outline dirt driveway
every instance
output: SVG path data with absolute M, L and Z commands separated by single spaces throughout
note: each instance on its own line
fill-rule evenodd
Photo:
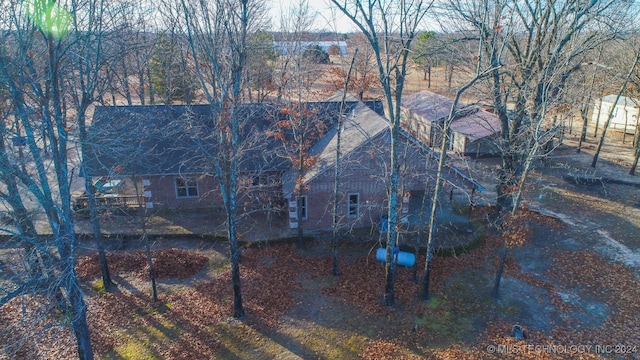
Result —
M 595 249 L 609 260 L 622 263 L 631 268 L 640 278 L 640 176 L 628 176 L 629 169 L 633 161 L 633 153 L 628 135 L 624 143 L 620 133 L 610 133 L 595 169 L 591 167 L 597 139 L 589 135 L 580 154 L 576 150 L 578 144 L 575 130 L 572 134 L 566 134 L 561 145 L 544 161 L 537 161 L 526 185 L 523 202 L 531 209 L 560 220 L 570 227 L 580 241 L 572 245 L 574 249 Z M 495 202 L 494 180 L 499 159 L 490 158 L 474 160 L 457 160 L 456 165 L 474 174 L 475 178 L 485 185 L 486 191 L 479 197 L 487 203 Z M 593 134 L 593 129 L 589 129 L 589 134 Z

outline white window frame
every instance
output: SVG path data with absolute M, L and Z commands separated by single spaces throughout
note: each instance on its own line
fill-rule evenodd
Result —
M 182 199 L 195 198 L 200 198 L 199 186 L 198 181 L 196 177 L 176 177 L 174 180 L 175 191 L 176 193 L 176 198 Z M 190 189 L 195 189 L 196 193 L 195 195 L 190 195 Z M 184 189 L 186 195 L 180 195 L 180 190 Z M 183 185 L 179 184 L 179 181 L 183 181 Z M 188 182 L 193 181 L 193 186 Z
M 349 193 L 347 197 L 347 206 L 348 204 L 347 212 L 348 218 L 357 218 L 359 217 L 360 199 L 359 193 Z M 352 196 L 356 196 L 356 202 L 352 204 L 351 200 Z M 356 210 L 354 215 L 352 210 Z

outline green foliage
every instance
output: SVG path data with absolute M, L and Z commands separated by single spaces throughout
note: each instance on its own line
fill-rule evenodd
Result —
M 433 31 L 426 31 L 418 35 L 414 43 L 414 61 L 420 68 L 427 69 L 431 67 L 436 66 L 439 61 L 439 55 L 436 43 L 436 33 Z
M 162 35 L 155 46 L 154 54 L 149 61 L 149 67 L 151 75 L 151 82 L 155 93 L 162 98 L 165 103 L 170 103 L 178 101 L 183 102 L 190 103 L 196 89 L 198 89 L 198 83 L 191 75 L 183 55 L 177 43 L 172 39 Z
M 303 53 L 303 57 L 313 63 L 320 64 L 328 64 L 330 61 L 329 54 L 325 51 L 318 45 L 310 45 L 305 48 Z
M 270 90 L 275 86 L 273 83 L 273 75 L 276 61 L 279 55 L 274 46 L 274 37 L 272 33 L 260 31 L 248 35 L 247 72 L 250 87 L 262 94 Z

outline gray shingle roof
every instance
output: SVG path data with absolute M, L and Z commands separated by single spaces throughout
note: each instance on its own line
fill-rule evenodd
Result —
M 221 132 L 214 120 L 217 110 L 209 105 L 135 105 L 133 106 L 99 106 L 95 108 L 92 125 L 88 129 L 89 150 L 85 155 L 88 176 L 107 176 L 114 175 L 114 168 L 121 174 L 152 175 L 177 174 L 198 174 L 211 172 L 211 156 L 215 156 L 225 146 L 220 146 L 214 137 Z M 287 105 L 281 104 L 239 104 L 238 109 L 242 124 L 240 141 L 243 145 L 242 154 L 239 158 L 241 171 L 248 172 L 263 170 L 283 171 L 291 167 L 282 155 L 282 142 L 266 135 L 276 121 L 285 118 L 282 109 Z M 305 103 L 310 108 L 315 109 L 316 116 L 330 128 L 339 112 L 339 101 Z M 381 103 L 377 100 L 367 104 L 379 112 L 383 111 Z M 355 106 L 357 99 L 348 102 L 348 107 Z
M 499 119 L 496 115 L 481 109 L 478 110 L 457 118 L 451 123 L 451 130 L 457 133 L 462 134 L 472 141 L 492 136 L 500 132 L 501 130 L 501 124 Z
M 210 171 L 210 163 L 203 154 L 207 152 L 215 155 L 222 147 L 210 138 L 220 132 L 213 120 L 215 110 L 208 105 L 148 105 L 144 106 L 100 106 L 95 108 L 92 126 L 88 129 L 89 153 L 85 154 L 88 176 L 103 176 L 112 175 L 115 168 L 119 169 L 122 174 L 150 175 L 189 173 L 202 173 Z M 284 169 L 285 165 L 270 152 L 264 149 L 279 146 L 275 140 L 265 141 L 258 146 L 255 137 L 256 132 L 263 132 L 270 126 L 278 112 L 274 107 L 253 104 L 239 107 L 240 116 L 244 121 L 241 133 L 241 140 L 245 143 L 244 154 L 240 157 L 242 171 L 249 171 L 267 166 L 277 169 Z
M 347 115 L 341 135 L 341 155 L 346 157 L 368 142 L 381 136 L 390 135 L 390 122 L 380 114 L 371 110 L 368 106 L 359 101 Z M 313 147 L 309 155 L 318 157 L 315 164 L 304 176 L 303 183 L 307 184 L 315 178 L 336 165 L 337 125 L 334 125 Z M 448 182 L 454 183 L 458 186 L 469 189 L 474 187 L 481 190 L 481 186 L 472 180 L 458 169 L 450 165 L 445 172 L 445 176 Z M 298 171 L 290 168 L 283 176 L 283 193 L 286 197 L 294 192 Z M 406 132 L 400 130 L 400 135 L 410 143 L 424 150 L 426 156 L 439 157 L 436 153 Z M 339 92 L 326 101 L 341 101 L 343 93 Z M 358 100 L 351 95 L 347 95 L 348 100 Z
M 343 129 L 341 135 L 341 150 L 342 156 L 346 156 L 368 141 L 378 136 L 389 129 L 389 122 L 384 118 L 363 103 L 358 101 L 348 114 L 343 124 Z M 335 159 L 337 143 L 337 126 L 333 125 L 328 131 L 312 148 L 308 155 L 318 157 L 313 167 L 307 171 L 303 180 L 306 183 L 335 165 Z M 283 193 L 286 195 L 292 193 L 294 189 L 297 175 L 297 170 L 289 170 L 284 174 L 283 181 Z M 341 94 L 336 94 L 327 100 L 341 101 Z M 353 99 L 358 100 L 350 96 L 349 101 Z

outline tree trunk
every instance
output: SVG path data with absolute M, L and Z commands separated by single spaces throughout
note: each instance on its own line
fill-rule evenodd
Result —
M 149 278 L 151 283 L 152 289 L 152 298 L 154 302 L 158 302 L 158 295 L 156 281 L 156 277 L 155 272 L 150 243 L 146 229 L 146 220 L 143 219 L 142 222 L 143 240 L 145 245 L 145 249 L 147 261 L 149 268 Z
M 598 135 L 598 130 L 600 123 L 600 119 L 602 108 L 602 101 L 603 103 L 602 96 L 599 100 L 598 114 L 597 114 L 595 127 L 593 136 L 595 139 Z
M 603 146 L 605 139 L 607 130 L 612 119 L 614 115 L 615 108 L 619 100 L 626 89 L 635 68 L 640 60 L 640 52 L 637 53 L 633 64 L 629 70 L 621 87 L 617 95 L 615 102 L 610 111 L 604 126 L 603 131 L 591 164 L 591 167 L 595 168 L 599 157 L 600 152 Z
M 398 157 L 398 138 L 399 126 L 396 124 L 391 127 L 391 166 L 392 170 L 389 189 L 388 214 L 388 228 L 386 249 L 385 270 L 385 287 L 384 302 L 386 306 L 393 306 L 395 303 L 395 292 L 394 287 L 397 270 L 397 261 L 396 252 L 399 251 L 398 246 L 398 242 L 399 238 L 397 230 L 398 202 L 398 188 L 399 180 Z
M 421 243 L 421 239 L 423 235 L 423 226 L 421 225 L 418 229 L 418 233 L 416 237 L 416 241 L 414 247 L 414 255 L 417 260 L 418 257 Z M 427 196 L 426 190 L 422 197 L 420 208 L 419 223 L 424 225 L 425 215 L 425 211 Z M 418 267 L 414 265 L 413 270 L 413 282 L 418 283 Z M 425 183 L 425 189 L 429 189 L 428 179 Z M 429 161 L 427 158 L 427 162 L 425 168 L 429 169 Z
M 579 153 L 581 152 L 582 144 L 586 141 L 588 126 L 588 121 L 589 109 L 591 108 L 590 104 L 592 99 L 593 90 L 595 85 L 595 80 L 597 73 L 595 69 L 592 77 L 590 86 L 589 91 L 585 100 L 585 103 L 581 110 L 581 114 L 583 122 L 582 125 L 582 129 L 579 140 L 579 143 L 576 151 Z M 600 61 L 600 56 L 597 60 Z M 600 51 L 600 55 L 603 53 Z
M 450 109 L 449 115 L 443 124 L 442 133 L 442 140 L 440 146 L 440 152 L 438 162 L 438 166 L 436 174 L 436 182 L 432 198 L 431 211 L 429 221 L 429 231 L 427 243 L 427 251 L 424 275 L 423 279 L 422 300 L 429 301 L 429 290 L 431 269 L 437 225 L 437 215 L 438 203 L 444 180 L 444 170 L 447 159 L 447 152 L 452 137 L 450 126 L 456 115 L 456 108 L 464 91 L 474 84 L 478 80 L 484 75 L 477 74 L 472 80 L 457 90 L 456 95 Z
M 154 90 L 153 87 L 151 79 L 152 77 L 150 68 L 147 66 L 146 70 L 148 89 L 149 98 L 149 102 L 151 105 L 155 104 Z
M 636 151 L 635 158 L 634 156 L 634 161 L 630 169 L 629 174 L 630 175 L 635 175 L 635 171 L 640 158 L 640 151 Z
M 105 291 L 110 292 L 114 289 L 115 285 L 110 276 L 110 271 L 108 267 L 108 262 L 106 256 L 104 241 L 104 237 L 100 236 L 97 240 L 97 244 L 99 260 L 103 285 Z
M 581 111 L 581 116 L 583 121 L 582 125 L 582 129 L 579 140 L 578 146 L 576 150 L 577 154 L 581 152 L 582 145 L 585 140 L 586 142 L 586 138 L 588 126 L 588 110 L 586 111 L 585 112 L 583 108 L 583 111 Z
M 20 235 L 28 240 L 24 242 L 24 247 L 26 262 L 29 268 L 29 276 L 33 279 L 38 279 L 44 277 L 46 272 L 45 264 L 41 263 L 39 251 L 34 244 L 37 240 L 38 236 L 33 222 L 20 196 L 20 191 L 17 185 L 16 180 L 11 173 L 4 143 L 0 138 L 0 168 L 5 169 L 0 176 L 1 181 L 7 188 L 7 197 L 3 196 L 2 200 L 6 201 L 9 206 L 12 210 L 12 219 L 16 225 Z
M 105 291 L 111 292 L 115 286 L 111 278 L 106 255 L 104 239 L 101 233 L 95 196 L 92 184 L 85 172 L 85 187 L 88 197 L 88 203 L 93 232 L 97 247 L 103 285 Z
M 339 193 L 341 162 L 341 134 L 344 121 L 345 104 L 349 83 L 357 54 L 358 52 L 358 48 L 356 48 L 346 75 L 345 84 L 343 91 L 336 131 L 336 160 L 334 176 L 334 191 L 332 225 L 332 248 L 333 264 L 332 273 L 335 277 L 339 275 L 338 253 L 338 239 L 339 221 L 338 217 L 339 211 Z
M 128 66 L 124 56 L 122 56 L 121 61 L 122 59 L 121 67 L 122 65 L 123 88 L 127 102 L 127 105 L 131 106 L 132 104 L 132 100 L 129 83 L 128 76 L 127 66 Z
M 640 123 L 639 121 L 636 125 L 635 133 L 634 138 L 634 152 L 635 156 L 634 157 L 634 161 L 630 169 L 629 174 L 630 175 L 635 175 L 635 171 L 640 157 Z
M 111 279 L 106 256 L 104 240 L 100 227 L 99 216 L 95 194 L 95 189 L 90 178 L 87 173 L 85 154 L 89 153 L 89 147 L 87 143 L 86 122 L 86 118 L 85 114 L 87 101 L 85 96 L 81 102 L 84 105 L 80 107 L 81 110 L 77 116 L 77 120 L 79 132 L 80 146 L 82 153 L 81 155 L 82 159 L 80 166 L 80 171 L 84 176 L 84 186 L 87 196 L 87 200 L 94 237 L 97 245 L 100 267 L 104 290 L 108 292 L 112 291 L 115 285 Z
M 241 319 L 244 317 L 245 313 L 243 306 L 241 289 L 240 266 L 239 268 L 240 261 L 239 246 L 237 236 L 233 235 L 230 238 L 230 254 L 232 277 L 233 297 L 233 317 L 237 319 Z M 234 223 L 229 227 L 235 230 L 235 220 L 230 220 Z
M 496 274 L 494 283 L 493 294 L 494 298 L 498 298 L 499 296 L 499 291 L 501 280 L 506 262 L 508 248 L 505 246 L 503 246 L 500 256 L 500 260 Z
M 296 200 L 297 202 L 297 216 L 298 220 L 297 235 L 297 245 L 298 249 L 300 249 L 304 248 L 304 234 L 302 222 L 303 222 L 302 201 L 302 195 L 298 195 Z M 307 206 L 306 202 L 305 200 L 305 206 Z
M 78 284 L 74 282 L 71 286 L 70 293 L 71 315 L 73 332 L 77 341 L 77 346 L 79 358 L 81 360 L 94 360 L 89 329 L 86 319 L 87 315 L 86 306 L 82 298 L 82 293 Z
M 143 68 L 141 66 L 139 59 L 137 60 L 138 74 L 137 73 L 139 85 L 138 94 L 138 95 L 141 105 L 145 105 L 146 101 L 145 96 L 145 82 L 144 77 L 145 77 Z

